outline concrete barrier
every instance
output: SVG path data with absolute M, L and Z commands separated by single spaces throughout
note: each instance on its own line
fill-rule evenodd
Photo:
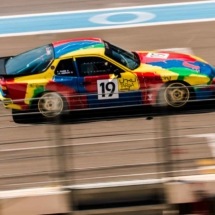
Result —
M 118 214 L 122 215 L 133 214 L 138 214 L 142 211 L 148 214 L 178 214 L 177 205 L 181 204 L 190 203 L 195 201 L 194 191 L 203 190 L 211 196 L 215 195 L 215 175 L 194 176 L 171 178 L 148 180 L 124 181 L 120 182 L 87 184 L 63 187 L 44 188 L 40 188 L 0 192 L 0 215 L 47 215 L 68 214 L 72 211 L 75 214 L 87 215 L 88 214 Z M 169 207 L 171 205 L 174 207 Z
M 31 189 L 11 191 L 0 192 L 0 215 L 34 215 L 57 214 L 66 214 L 70 211 L 71 203 L 68 202 L 69 196 L 69 191 L 64 191 L 59 188 L 46 188 L 42 189 Z

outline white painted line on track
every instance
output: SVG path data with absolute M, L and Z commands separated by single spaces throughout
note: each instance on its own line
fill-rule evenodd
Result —
M 95 27 L 72 29 L 54 30 L 36 31 L 28 32 L 16 33 L 0 34 L 0 38 L 6 37 L 23 36 L 41 35 L 46 34 L 53 34 L 74 32 L 89 31 L 103 30 L 118 29 L 128 28 L 143 27 L 151 26 L 170 25 L 183 24 L 194 23 L 207 22 L 211 22 L 215 21 L 215 18 L 211 18 L 207 19 L 198 19 L 194 20 L 176 21 L 171 21 L 161 22 L 151 23 L 133 24 L 123 25 L 111 26 L 99 27 Z
M 69 11 L 63 12 L 28 14 L 22 15 L 4 16 L 0 17 L 0 37 L 21 36 L 37 35 L 61 33 L 96 30 L 115 29 L 136 27 L 151 26 L 175 24 L 179 24 L 215 21 L 215 16 L 214 12 L 215 6 L 215 0 L 210 1 L 188 2 L 164 4 L 140 6 L 113 8 L 105 8 L 98 10 Z M 30 25 L 29 23 L 34 23 L 34 25 Z M 132 14 L 133 18 L 130 18 Z
M 160 4 L 147 5 L 143 6 L 143 5 L 127 7 L 116 7 L 112 8 L 94 9 L 86 10 L 68 11 L 58 12 L 40 13 L 32 14 L 14 15 L 4 16 L 0 16 L 0 19 L 16 18 L 29 17 L 46 16 L 56 15 L 71 14 L 79 13 L 92 12 L 112 11 L 115 10 L 132 9 L 138 9 L 139 7 L 144 8 L 164 7 L 174 6 L 189 5 L 205 4 L 209 4 L 215 2 L 215 0 L 207 0 L 207 1 L 189 2 L 168 3 Z

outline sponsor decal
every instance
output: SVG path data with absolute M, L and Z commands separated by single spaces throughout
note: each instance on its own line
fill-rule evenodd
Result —
M 185 61 L 184 63 L 183 61 L 183 66 L 186 67 L 190 68 L 197 71 L 200 71 L 200 66 L 197 66 Z
M 153 58 L 166 59 L 169 57 L 169 54 L 165 53 L 149 53 L 145 56 L 148 58 Z
M 119 81 L 121 88 L 121 89 L 126 90 L 130 90 L 131 87 L 134 87 L 134 83 L 136 82 L 136 78 L 132 80 L 133 79 L 126 79 L 122 78 L 124 79 L 120 80 Z

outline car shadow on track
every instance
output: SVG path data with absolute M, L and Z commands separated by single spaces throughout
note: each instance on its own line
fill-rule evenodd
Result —
M 193 102 L 189 104 L 186 108 L 179 108 L 175 109 L 155 107 L 148 106 L 128 107 L 121 108 L 101 109 L 81 111 L 73 111 L 64 115 L 63 117 L 52 120 L 48 119 L 49 120 L 44 120 L 37 116 L 29 117 L 22 122 L 25 124 L 57 124 L 68 124 L 87 123 L 99 121 L 115 120 L 119 119 L 140 118 L 144 118 L 147 120 L 152 120 L 156 117 L 165 116 L 181 115 L 190 114 L 201 114 L 206 113 L 215 112 L 215 101 Z

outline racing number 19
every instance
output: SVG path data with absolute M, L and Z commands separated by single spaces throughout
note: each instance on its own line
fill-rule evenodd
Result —
M 112 82 L 107 83 L 105 87 L 105 83 L 104 82 L 100 84 L 100 85 L 102 89 L 102 97 L 105 97 L 105 90 L 108 91 L 110 91 L 110 94 L 107 96 L 112 97 L 115 90 L 115 84 Z M 111 86 L 111 88 L 108 87 Z
M 110 81 L 108 80 L 98 80 L 97 83 L 98 93 L 98 97 L 99 101 L 101 99 L 110 99 L 119 98 L 118 91 L 118 80 L 116 79 L 114 79 Z

